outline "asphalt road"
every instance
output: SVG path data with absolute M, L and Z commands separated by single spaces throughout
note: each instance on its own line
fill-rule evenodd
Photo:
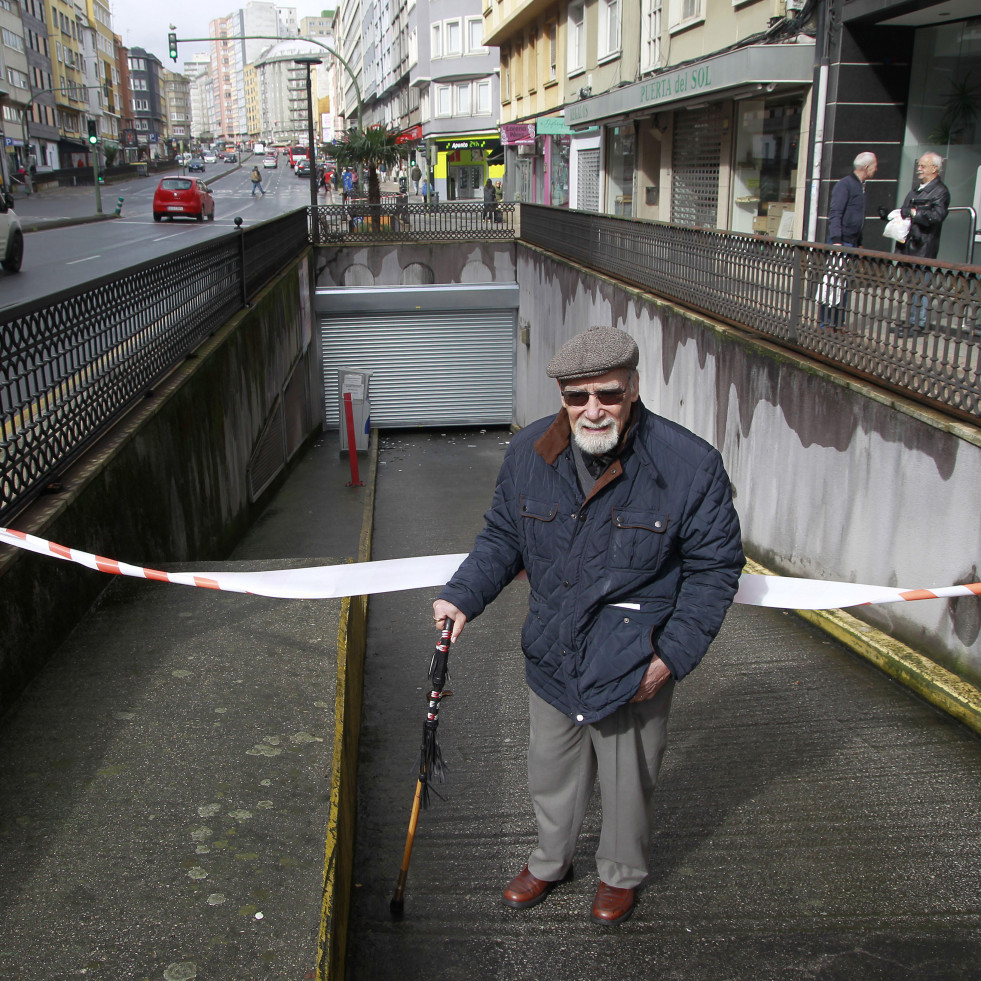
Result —
M 235 232 L 234 218 L 241 217 L 246 226 L 271 219 L 309 203 L 309 185 L 282 162 L 278 168 L 263 170 L 265 196 L 251 196 L 250 160 L 228 173 L 212 165 L 205 174 L 216 200 L 216 218 L 212 223 L 180 218 L 155 224 L 152 218 L 152 196 L 162 174 L 101 188 L 103 213 L 113 214 L 119 197 L 123 198 L 120 218 L 65 226 L 65 221 L 96 215 L 95 191 L 90 187 L 56 189 L 17 200 L 15 208 L 23 223 L 50 222 L 51 226 L 25 235 L 25 259 L 20 273 L 0 273 L 0 308 L 31 301 L 170 253 L 182 251 L 202 242 Z

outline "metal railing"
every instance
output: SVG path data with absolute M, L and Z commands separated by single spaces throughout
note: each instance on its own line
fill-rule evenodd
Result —
M 308 209 L 301 209 L 276 220 L 224 236 L 186 252 L 138 265 L 88 284 L 0 311 L 0 520 L 5 518 L 58 478 L 59 473 L 161 378 L 220 326 L 309 243 Z
M 893 255 L 765 238 L 723 231 L 697 229 L 524 204 L 521 216 L 522 240 L 729 323 L 758 330 L 788 346 L 840 366 L 891 389 L 925 400 L 977 420 L 981 415 L 981 269 Z
M 345 203 L 320 206 L 318 210 L 319 244 L 355 243 L 395 241 L 507 240 L 516 238 L 516 207 L 512 201 L 489 204 L 462 202 L 419 204 L 385 198 L 380 205 L 370 205 L 363 199 L 354 199 Z

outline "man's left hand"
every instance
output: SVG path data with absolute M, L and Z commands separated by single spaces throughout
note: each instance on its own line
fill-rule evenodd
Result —
M 641 702 L 649 700 L 671 679 L 671 673 L 667 666 L 659 657 L 655 655 L 648 667 L 642 679 L 637 692 L 630 702 Z

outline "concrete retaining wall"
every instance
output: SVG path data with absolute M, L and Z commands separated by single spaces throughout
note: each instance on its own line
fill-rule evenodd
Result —
M 529 324 L 529 346 L 518 346 L 516 420 L 520 426 L 559 408 L 554 383 L 545 377 L 544 365 L 563 340 L 593 324 L 612 323 L 630 332 L 640 344 L 641 397 L 649 408 L 692 429 L 721 449 L 734 485 L 747 551 L 774 571 L 787 575 L 904 587 L 937 586 L 981 580 L 981 510 L 977 506 L 981 477 L 981 429 L 951 420 L 828 369 L 519 244 L 517 262 L 520 295 L 519 322 Z M 981 605 L 975 597 L 854 608 L 851 612 L 928 656 L 977 687 L 981 681 Z
M 320 391 L 319 367 L 308 302 L 301 303 L 301 292 L 310 290 L 310 261 L 308 252 L 244 311 L 218 331 L 135 408 L 91 452 L 63 475 L 63 492 L 42 498 L 11 521 L 11 527 L 67 545 L 139 564 L 160 567 L 160 563 L 222 559 L 255 518 L 263 502 L 251 503 L 246 473 L 251 450 L 298 363 L 312 393 Z M 105 587 L 107 578 L 73 565 L 3 547 L 0 556 L 0 710 L 5 711 Z M 309 408 L 319 403 L 315 394 L 299 410 L 304 418 L 287 420 L 292 432 L 318 433 L 321 422 Z

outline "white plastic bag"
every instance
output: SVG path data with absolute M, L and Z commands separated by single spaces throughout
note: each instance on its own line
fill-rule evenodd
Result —
M 843 272 L 844 258 L 839 254 L 834 254 L 830 258 L 824 275 L 818 286 L 816 297 L 818 303 L 827 307 L 837 307 L 842 304 L 847 284 L 847 280 Z
M 887 223 L 883 231 L 883 235 L 900 243 L 905 243 L 910 230 L 911 220 L 907 218 L 903 218 L 899 209 L 895 209 L 889 213 Z

